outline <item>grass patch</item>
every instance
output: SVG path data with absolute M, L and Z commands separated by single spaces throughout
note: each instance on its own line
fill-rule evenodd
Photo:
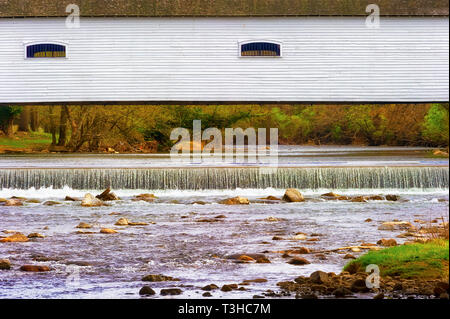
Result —
M 382 276 L 398 276 L 409 279 L 414 278 L 447 278 L 449 273 L 449 240 L 438 239 L 424 244 L 419 243 L 415 244 L 397 246 L 377 251 L 372 251 L 348 263 L 343 269 L 350 272 L 365 271 L 366 266 L 372 264 L 378 265 Z
M 23 135 L 12 138 L 4 137 L 0 137 L 0 149 L 9 149 L 14 150 L 25 149 L 46 148 L 52 141 L 52 137 L 50 133 L 35 132 L 31 132 Z

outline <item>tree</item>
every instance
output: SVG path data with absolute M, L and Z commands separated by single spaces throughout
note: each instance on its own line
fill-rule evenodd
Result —
M 30 127 L 32 131 L 38 131 L 40 124 L 39 112 L 37 108 L 38 107 L 32 107 L 30 117 Z
M 447 107 L 440 104 L 433 104 L 425 117 L 424 121 L 422 134 L 426 140 L 430 142 L 434 145 L 444 146 L 448 146 L 449 142 L 449 116 L 448 105 Z
M 19 131 L 28 132 L 30 131 L 31 113 L 31 107 L 29 106 L 24 106 L 19 118 Z
M 56 145 L 56 123 L 55 119 L 56 119 L 55 109 L 53 106 L 49 106 L 49 110 L 50 128 L 50 132 L 52 135 L 52 145 Z
M 67 105 L 63 105 L 61 108 L 60 113 L 59 131 L 59 135 L 58 146 L 64 146 L 66 145 L 67 133 L 67 124 L 69 111 Z
M 0 106 L 0 128 L 8 137 L 12 137 L 14 132 L 13 133 L 13 128 L 14 120 L 19 116 L 23 109 L 23 107 L 19 106 Z

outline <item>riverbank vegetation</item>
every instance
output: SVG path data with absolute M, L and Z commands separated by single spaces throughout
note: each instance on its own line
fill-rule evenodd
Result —
M 376 264 L 380 269 L 380 276 L 398 276 L 404 278 L 448 278 L 449 272 L 449 243 L 448 239 L 436 239 L 425 243 L 417 243 L 392 247 L 377 251 L 371 251 L 355 260 L 352 261 L 345 266 L 344 270 L 353 272 L 362 271 L 370 264 Z
M 50 141 L 39 139 L 34 145 L 33 150 L 40 151 L 48 149 L 51 151 L 92 152 L 115 151 L 120 152 L 144 152 L 167 151 L 174 142 L 169 139 L 171 130 L 177 127 L 192 129 L 192 120 L 201 120 L 203 129 L 210 127 L 216 127 L 222 130 L 229 127 L 279 128 L 279 144 L 314 145 L 427 146 L 449 148 L 449 104 L 393 104 L 371 105 L 211 105 L 171 106 L 166 105 L 150 106 L 79 105 L 47 106 L 0 106 L 0 149 L 27 149 L 27 141 L 43 134 L 50 137 Z

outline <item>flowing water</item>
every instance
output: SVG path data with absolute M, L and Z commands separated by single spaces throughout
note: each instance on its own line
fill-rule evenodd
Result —
M 178 287 L 183 290 L 182 298 L 201 298 L 203 286 L 212 283 L 217 285 L 237 283 L 250 279 L 265 278 L 268 282 L 246 285 L 246 291 L 212 292 L 214 297 L 249 298 L 270 289 L 278 292 L 276 283 L 321 270 L 339 273 L 347 261 L 340 253 L 325 253 L 325 259 L 318 254 L 302 255 L 312 263 L 304 266 L 289 265 L 278 251 L 298 247 L 307 247 L 315 252 L 368 242 L 374 243 L 381 238 L 395 238 L 400 244 L 407 239 L 396 238 L 402 231 L 385 231 L 377 229 L 383 221 L 448 218 L 448 159 L 430 159 L 422 149 L 386 148 L 321 148 L 287 147 L 281 150 L 280 169 L 266 171 L 256 166 L 246 167 L 239 165 L 223 167 L 194 165 L 176 168 L 165 155 L 88 155 L 0 156 L 0 198 L 18 196 L 41 201 L 18 207 L 0 206 L 0 231 L 13 230 L 26 234 L 38 232 L 44 235 L 44 239 L 33 239 L 26 243 L 0 243 L 0 259 L 9 258 L 14 270 L 0 271 L 0 298 L 139 298 L 138 291 L 145 283 L 140 280 L 145 274 L 162 274 L 179 278 L 177 282 L 148 283 L 158 293 L 161 288 Z M 109 207 L 86 208 L 75 202 L 64 201 L 65 196 L 81 197 L 88 192 L 98 194 L 109 185 L 122 200 L 111 202 Z M 400 201 L 371 201 L 364 203 L 325 200 L 319 195 L 331 190 L 342 195 L 400 194 Z M 281 197 L 287 187 L 299 188 L 306 198 L 306 203 L 271 202 L 259 199 L 269 195 Z M 264 253 L 272 262 L 267 264 L 241 264 L 225 258 L 230 254 Z M 25 264 L 49 265 L 53 270 L 46 273 L 24 273 L 17 268 Z M 236 196 L 248 197 L 251 205 L 232 206 L 217 204 L 220 200 Z M 132 197 L 141 193 L 153 193 L 158 197 L 153 203 L 131 201 Z M 147 226 L 113 226 L 120 216 L 136 222 L 148 222 Z M 77 234 L 75 226 L 82 222 L 93 224 L 92 234 Z M 119 233 L 107 235 L 98 233 L 101 227 L 114 228 Z M 293 235 L 300 232 L 308 234 L 306 240 L 292 240 Z M 53 206 L 42 205 L 49 200 L 60 202 Z M 273 241 L 272 236 L 282 236 L 285 240 Z M 203 218 L 218 222 L 200 222 Z M 307 241 L 314 237 L 320 241 Z

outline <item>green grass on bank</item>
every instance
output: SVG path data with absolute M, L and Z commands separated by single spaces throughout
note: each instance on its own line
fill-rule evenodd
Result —
M 441 239 L 423 244 L 418 243 L 414 244 L 397 246 L 377 251 L 372 251 L 348 263 L 343 269 L 351 272 L 358 271 L 365 271 L 366 265 L 374 264 L 379 267 L 382 276 L 399 276 L 403 278 L 439 278 L 448 277 L 449 268 L 449 241 Z
M 51 134 L 47 133 L 37 132 L 32 132 L 24 136 L 12 138 L 9 138 L 4 136 L 0 137 L 0 149 L 10 149 L 12 150 L 17 149 L 27 149 L 40 148 L 44 148 L 51 144 L 52 140 Z

